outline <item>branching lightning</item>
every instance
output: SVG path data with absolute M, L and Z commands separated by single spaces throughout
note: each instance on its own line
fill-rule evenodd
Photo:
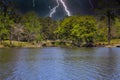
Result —
M 66 5 L 64 1 L 62 0 L 59 1 L 62 3 L 62 4 L 64 8 L 66 13 L 67 13 L 68 16 L 71 16 L 71 14 Z
M 49 17 L 50 17 L 54 16 L 52 15 L 56 13 L 56 9 L 60 6 L 60 2 L 61 3 L 67 15 L 67 16 L 71 16 L 71 14 L 66 5 L 64 1 L 62 0 L 56 0 L 57 4 L 55 7 L 50 10 L 50 14 Z
M 58 8 L 60 4 L 59 5 L 59 0 L 56 0 L 57 4 L 58 5 L 54 7 L 54 8 L 50 10 L 50 14 L 49 17 L 52 17 L 54 13 L 55 15 L 56 11 L 57 7 Z

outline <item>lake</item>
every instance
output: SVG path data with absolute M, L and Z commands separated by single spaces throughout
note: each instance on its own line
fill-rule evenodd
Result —
M 22 48 L 4 49 L 0 49 L 0 80 L 120 80 L 120 48 L 77 48 L 70 48 L 52 47 L 48 47 L 44 48 L 32 48 L 34 49 Z

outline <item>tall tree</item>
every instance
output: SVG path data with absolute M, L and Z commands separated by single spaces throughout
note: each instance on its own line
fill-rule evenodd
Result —
M 12 44 L 12 30 L 14 22 L 16 21 L 14 15 L 15 17 L 16 12 L 15 11 L 15 5 L 13 1 L 11 0 L 0 0 L 0 15 L 2 16 L 1 19 L 1 23 L 2 21 L 1 27 L 4 27 L 3 31 L 0 32 L 3 32 L 5 34 L 7 32 L 9 33 L 6 35 L 9 35 L 10 44 Z M 6 29 L 6 30 L 5 31 L 5 29 Z
M 115 38 L 120 39 L 120 17 L 116 17 L 118 18 L 115 18 L 115 23 L 113 27 L 112 28 L 112 37 Z
M 108 20 L 107 19 L 108 25 L 108 44 L 110 44 L 111 38 L 111 28 L 112 24 L 111 26 L 112 22 L 113 21 L 114 21 L 115 16 L 120 8 L 120 5 L 119 0 L 114 0 L 116 1 L 110 0 L 98 0 L 96 1 L 97 3 L 96 11 L 97 15 L 99 15 L 106 16 Z
M 42 26 L 41 31 L 42 36 L 43 35 L 45 40 L 54 40 L 55 38 L 54 32 L 56 29 L 58 25 L 57 21 L 52 20 L 50 17 L 46 17 L 48 18 L 40 18 L 40 21 Z
M 24 16 L 23 14 L 22 23 L 24 25 L 24 29 L 25 33 L 24 31 L 25 39 L 29 42 L 35 40 L 37 38 L 38 40 L 38 35 L 40 37 L 41 36 L 40 32 L 41 28 L 41 23 L 39 22 L 39 18 L 35 12 L 28 12 L 30 13 L 26 13 Z

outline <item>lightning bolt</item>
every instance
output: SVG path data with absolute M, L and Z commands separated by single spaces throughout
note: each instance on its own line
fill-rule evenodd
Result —
M 60 6 L 60 2 L 62 4 L 67 15 L 67 16 L 71 16 L 71 14 L 66 5 L 64 1 L 62 0 L 56 0 L 57 4 L 55 7 L 50 10 L 50 13 L 49 17 L 50 17 L 54 16 L 52 15 L 56 13 L 56 9 Z
M 33 0 L 33 7 L 35 7 L 35 0 Z
M 50 17 L 54 16 L 52 15 L 56 13 L 56 9 L 58 8 L 60 4 L 59 5 L 59 0 L 56 0 L 57 4 L 54 8 L 50 10 L 50 14 L 49 17 Z
M 62 4 L 64 8 L 66 13 L 67 13 L 68 16 L 71 16 L 71 14 L 66 5 L 64 1 L 62 0 L 59 1 L 62 3 Z

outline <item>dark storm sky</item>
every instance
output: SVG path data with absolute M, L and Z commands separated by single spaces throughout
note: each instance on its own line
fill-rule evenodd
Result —
M 35 0 L 35 7 L 33 7 L 33 0 L 15 0 L 17 3 L 17 7 L 18 11 L 22 12 L 20 13 L 25 13 L 30 11 L 34 11 L 36 12 L 41 16 L 45 16 L 45 17 L 49 16 L 50 10 L 50 8 L 52 8 L 57 5 L 56 0 Z M 65 1 L 66 4 L 68 8 L 72 15 L 81 15 L 85 14 L 83 15 L 87 14 L 85 15 L 91 14 L 93 13 L 93 9 L 92 9 L 94 2 L 91 0 L 91 2 L 88 0 L 62 0 Z M 57 8 L 56 12 L 53 16 L 53 18 L 59 19 L 65 17 L 63 16 L 67 16 L 66 15 L 65 11 L 62 5 L 61 4 L 59 8 Z

